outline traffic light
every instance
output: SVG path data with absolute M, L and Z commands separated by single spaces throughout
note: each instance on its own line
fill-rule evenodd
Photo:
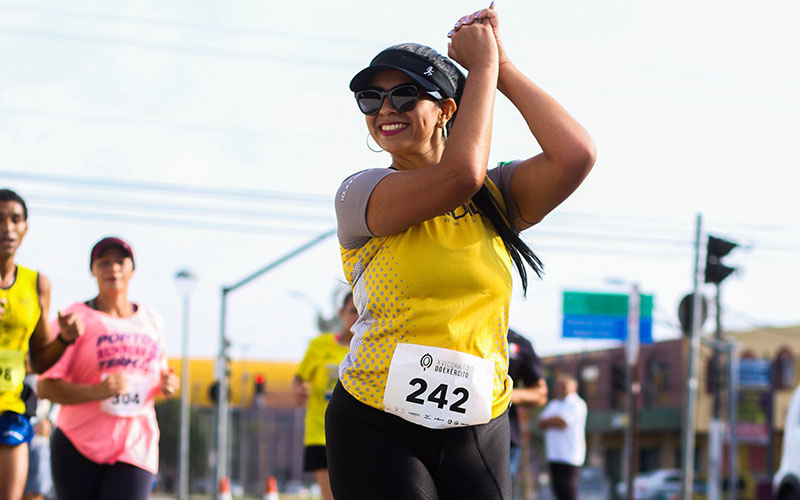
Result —
M 713 283 L 718 285 L 731 274 L 735 271 L 735 268 L 724 265 L 720 260 L 730 253 L 739 244 L 709 235 L 707 245 L 705 275 L 705 283 Z
M 612 408 L 619 408 L 623 403 L 622 397 L 627 392 L 626 381 L 626 375 L 625 366 L 621 364 L 614 364 L 611 368 L 611 373 L 609 401 Z
M 264 394 L 265 390 L 265 382 L 266 384 L 265 376 L 259 372 L 254 378 L 255 385 L 254 388 L 254 395 L 260 395 Z
M 219 389 L 219 381 L 217 380 L 212 383 L 209 387 L 208 394 L 210 400 L 214 403 L 218 403 Z
M 208 393 L 209 398 L 214 404 L 218 404 L 220 390 L 219 389 L 219 380 L 216 380 L 209 386 Z M 227 398 L 230 402 L 230 387 L 228 387 L 227 394 Z
M 622 391 L 626 391 L 626 375 L 624 366 L 620 365 L 613 365 L 611 373 L 611 386 L 614 392 Z

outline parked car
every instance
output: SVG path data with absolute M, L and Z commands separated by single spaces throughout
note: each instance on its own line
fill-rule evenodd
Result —
M 599 467 L 591 467 L 587 466 L 581 468 L 579 472 L 578 489 L 577 497 L 582 500 L 609 500 L 610 488 L 610 483 L 605 474 L 605 471 Z
M 800 385 L 795 390 L 791 399 L 785 420 L 784 429 L 782 455 L 780 466 L 773 478 L 772 492 L 774 500 L 800 500 Z
M 668 498 L 668 494 L 675 491 L 680 492 L 682 477 L 680 469 L 656 469 L 651 471 L 638 474 L 634 477 L 633 486 L 633 496 L 634 500 L 656 500 L 662 498 Z M 617 482 L 616 489 L 617 498 L 622 499 L 626 499 L 627 489 L 627 485 L 625 481 Z

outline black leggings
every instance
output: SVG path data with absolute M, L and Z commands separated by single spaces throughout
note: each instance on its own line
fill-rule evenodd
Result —
M 119 462 L 112 464 L 98 464 L 88 459 L 77 450 L 62 431 L 55 427 L 51 436 L 51 455 L 52 473 L 57 499 L 65 500 L 148 500 L 155 477 L 150 472 L 126 463 Z
M 507 412 L 486 424 L 468 427 L 434 430 L 407 421 L 359 402 L 338 384 L 334 390 L 326 412 L 326 445 L 329 473 L 333 495 L 338 500 L 461 500 L 470 499 L 493 500 L 507 500 L 511 498 L 509 459 L 509 428 Z

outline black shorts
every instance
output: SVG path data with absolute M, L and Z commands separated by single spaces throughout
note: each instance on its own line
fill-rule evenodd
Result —
M 309 445 L 304 448 L 304 472 L 312 472 L 323 469 L 327 469 L 326 447 L 322 445 Z
M 495 500 L 509 500 L 511 496 L 509 457 L 510 436 L 507 412 L 485 424 L 447 429 L 429 429 L 364 404 L 352 397 L 341 385 L 337 383 L 326 411 L 326 444 L 329 474 L 333 496 L 338 500 L 413 500 L 417 499 L 460 500 L 468 499 Z

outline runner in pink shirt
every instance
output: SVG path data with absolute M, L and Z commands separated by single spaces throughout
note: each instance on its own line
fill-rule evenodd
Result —
M 160 393 L 169 398 L 179 387 L 179 377 L 168 371 L 162 331 L 163 323 L 159 315 L 145 306 L 127 301 L 128 286 L 134 270 L 133 254 L 129 245 L 121 239 L 108 237 L 99 241 L 92 249 L 90 263 L 92 274 L 97 280 L 99 292 L 96 298 L 70 306 L 65 312 L 74 312 L 83 319 L 85 334 L 69 347 L 58 363 L 40 377 L 38 384 L 39 395 L 62 405 L 51 440 L 52 469 L 57 498 L 61 500 L 111 499 L 118 500 L 148 499 L 158 468 L 158 449 L 159 431 L 154 409 L 154 398 Z

